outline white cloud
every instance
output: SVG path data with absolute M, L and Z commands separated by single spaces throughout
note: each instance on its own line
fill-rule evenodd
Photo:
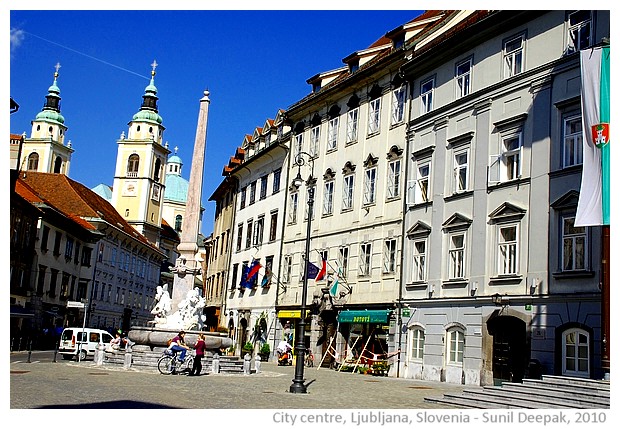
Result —
M 10 48 L 11 52 L 12 52 L 20 46 L 22 42 L 25 37 L 25 33 L 23 30 L 15 28 L 11 28 L 10 33 Z

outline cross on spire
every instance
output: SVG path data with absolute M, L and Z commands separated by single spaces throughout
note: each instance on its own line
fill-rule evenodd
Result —
M 59 62 L 57 62 L 57 64 L 55 66 L 56 71 L 55 73 L 55 77 L 59 76 L 58 75 L 59 68 L 61 68 L 61 66 Z
M 175 146 L 174 151 L 175 151 L 175 155 L 176 155 L 179 148 L 177 147 L 179 146 Z
M 156 61 L 155 59 L 151 65 L 152 67 L 152 76 L 156 75 L 155 74 L 155 70 L 158 65 Z

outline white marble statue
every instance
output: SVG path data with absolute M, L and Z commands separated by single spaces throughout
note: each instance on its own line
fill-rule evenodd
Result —
M 186 298 L 179 303 L 177 311 L 172 314 L 167 316 L 165 320 L 156 321 L 155 323 L 157 327 L 191 330 L 201 330 L 206 319 L 206 317 L 202 313 L 206 303 L 205 299 L 201 295 L 199 287 L 188 291 Z
M 157 286 L 156 291 L 155 300 L 155 304 L 151 312 L 155 317 L 154 323 L 156 324 L 165 323 L 168 316 L 171 310 L 172 301 L 168 289 L 168 284 L 164 284 L 163 286 Z

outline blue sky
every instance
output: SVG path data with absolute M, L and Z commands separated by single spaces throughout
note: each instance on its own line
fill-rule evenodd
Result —
M 58 85 L 61 91 L 61 110 L 68 128 L 66 138 L 71 140 L 74 150 L 69 176 L 91 188 L 100 183 L 112 184 L 116 159 L 117 141 L 140 106 L 154 59 L 158 64 L 155 80 L 159 98 L 158 106 L 165 128 L 164 137 L 172 151 L 176 145 L 184 163 L 183 176 L 188 180 L 200 99 L 204 89 L 209 89 L 211 102 L 208 121 L 206 158 L 202 201 L 206 209 L 201 232 L 207 236 L 212 230 L 214 206 L 208 199 L 222 179 L 223 166 L 246 135 L 275 115 L 278 109 L 285 109 L 308 94 L 311 88 L 305 81 L 315 74 L 344 66 L 341 59 L 356 51 L 366 48 L 387 32 L 419 15 L 422 11 L 332 10 L 291 11 L 273 10 L 226 11 L 220 10 L 170 10 L 166 11 L 122 10 L 79 11 L 71 10 L 11 10 L 10 94 L 20 106 L 19 111 L 10 116 L 10 133 L 30 135 L 31 122 L 43 106 L 48 87 L 52 84 L 56 63 L 60 63 Z

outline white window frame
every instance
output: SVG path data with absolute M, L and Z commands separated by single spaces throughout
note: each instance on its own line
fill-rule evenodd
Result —
M 264 215 L 260 215 L 257 219 L 254 225 L 254 230 L 255 228 L 253 242 L 254 246 L 258 246 L 262 245 L 264 233 Z M 223 246 L 224 240 L 223 242 L 222 240 L 222 248 Z
M 320 125 L 317 125 L 311 128 L 310 137 L 310 141 L 309 154 L 314 158 L 319 155 L 320 145 Z
M 450 233 L 448 237 L 448 280 L 461 280 L 466 278 L 467 236 L 463 230 L 458 232 Z M 462 243 L 457 243 L 456 241 L 457 237 L 462 237 Z
M 413 240 L 412 245 L 412 269 L 411 273 L 413 282 L 425 282 L 427 279 L 427 261 L 428 241 L 427 237 L 422 239 Z
M 453 194 L 464 192 L 470 189 L 469 182 L 469 173 L 470 147 L 465 147 L 463 148 L 455 149 L 453 152 Z M 464 183 L 460 180 L 464 176 Z M 465 158 L 463 163 L 463 157 Z
M 248 219 L 246 222 L 247 227 L 246 228 L 246 249 L 248 249 L 252 247 L 253 243 L 253 234 L 254 230 L 253 223 L 253 219 Z M 217 248 L 217 243 L 216 246 Z
M 416 361 L 420 362 L 423 361 L 424 353 L 425 335 L 425 331 L 419 326 L 413 326 L 409 328 L 409 345 L 408 349 L 409 353 L 408 361 Z
M 433 110 L 433 98 L 435 86 L 435 79 L 436 78 L 432 77 L 421 82 L 420 87 L 421 113 L 421 114 L 425 114 Z
M 577 114 L 575 115 L 567 116 L 563 121 L 563 168 L 583 164 L 583 142 L 582 119 L 581 115 Z
M 384 241 L 384 251 L 383 258 L 384 262 L 383 267 L 383 272 L 387 274 L 388 273 L 395 273 L 396 269 L 397 245 L 397 241 L 395 238 L 391 238 Z
M 503 56 L 504 78 L 508 78 L 514 76 L 523 72 L 525 63 L 525 34 L 520 34 L 505 41 L 503 45 Z M 516 42 L 520 40 L 519 46 L 512 46 L 513 42 Z
M 295 157 L 296 159 L 303 150 L 303 133 L 300 133 L 295 135 L 295 142 L 294 159 Z
M 376 203 L 376 191 L 377 187 L 376 183 L 377 177 L 377 168 L 378 167 L 375 166 L 365 169 L 364 176 L 364 186 L 363 205 L 370 205 Z
M 392 199 L 400 197 L 400 183 L 401 161 L 400 159 L 396 159 L 388 162 L 387 177 L 387 199 Z
M 591 336 L 587 331 L 579 328 L 573 328 L 562 332 L 562 375 L 566 376 L 583 377 L 590 378 L 590 358 Z M 573 335 L 577 341 L 571 340 L 569 343 L 568 338 Z M 579 370 L 580 366 L 585 366 L 586 370 Z M 585 342 L 582 342 L 582 336 L 585 336 Z
M 491 155 L 489 165 L 489 183 L 501 183 L 519 179 L 522 177 L 523 159 L 523 134 L 521 129 L 510 133 L 500 135 L 500 147 L 501 153 L 495 155 Z M 507 146 L 513 141 L 517 142 L 516 148 Z
M 415 161 L 414 178 L 408 182 L 407 192 L 408 202 L 409 205 L 413 205 L 428 202 L 431 200 L 431 157 L 420 159 Z
M 370 276 L 372 267 L 372 243 L 366 242 L 368 243 L 360 243 L 359 269 L 359 276 Z
M 339 117 L 336 117 L 329 120 L 328 123 L 327 152 L 332 151 L 337 149 L 337 144 L 339 124 Z
M 391 125 L 399 124 L 404 122 L 405 105 L 406 89 L 406 85 L 402 84 L 400 87 L 396 88 L 392 91 L 392 102 L 391 121 Z
M 283 275 L 282 282 L 287 284 L 290 283 L 291 279 L 292 263 L 292 256 L 290 255 L 285 255 L 283 259 Z
M 341 275 L 346 278 L 347 274 L 348 274 L 349 258 L 349 246 L 342 246 L 339 248 L 338 259 L 338 263 L 339 267 L 341 270 Z
M 576 52 L 582 49 L 589 48 L 592 44 L 593 36 L 592 13 L 591 11 L 578 10 L 569 14 L 567 19 L 568 35 L 567 39 L 568 45 L 568 53 Z M 589 13 L 589 18 L 575 23 L 571 25 L 571 18 L 576 15 L 585 12 Z M 583 38 L 582 36 L 584 28 L 587 33 L 587 42 L 583 44 Z
M 333 214 L 333 209 L 334 203 L 333 205 L 334 188 L 335 180 L 331 180 L 324 183 L 324 187 L 323 204 L 323 214 L 324 216 Z
M 369 108 L 368 112 L 368 135 L 372 135 L 380 132 L 381 106 L 381 97 L 377 97 L 377 98 L 370 100 L 368 104 Z
M 290 205 L 289 203 L 288 223 L 291 224 L 296 224 L 297 222 L 297 217 L 298 203 L 299 193 L 296 191 L 290 193 L 289 199 Z
M 465 339 L 464 331 L 457 327 L 451 327 L 446 332 L 446 361 L 448 365 L 453 365 L 462 366 L 464 357 Z
M 358 139 L 359 110 L 359 106 L 347 112 L 347 137 L 346 142 L 347 144 L 356 142 Z
M 561 217 L 561 237 L 562 241 L 560 258 L 561 266 L 561 271 L 566 272 L 583 271 L 589 268 L 588 263 L 589 256 L 588 251 L 589 242 L 588 239 L 588 229 L 585 227 L 574 227 L 575 215 Z M 579 266 L 578 247 L 581 246 L 583 253 L 581 257 L 581 266 Z M 567 266 L 567 257 L 570 262 L 570 266 Z
M 471 93 L 471 82 L 472 60 L 473 59 L 469 58 L 456 64 L 455 71 L 456 95 L 456 99 L 461 98 L 466 96 Z M 466 70 L 462 68 L 467 67 Z
M 509 275 L 513 276 L 519 274 L 519 253 L 520 249 L 519 242 L 520 229 L 518 223 L 505 223 L 496 225 L 496 232 L 497 266 L 496 265 L 497 275 L 503 276 Z M 514 238 L 506 239 L 503 232 L 510 229 L 514 229 Z
M 342 206 L 342 210 L 344 211 L 353 209 L 354 197 L 354 174 L 349 174 L 344 176 L 343 183 Z

